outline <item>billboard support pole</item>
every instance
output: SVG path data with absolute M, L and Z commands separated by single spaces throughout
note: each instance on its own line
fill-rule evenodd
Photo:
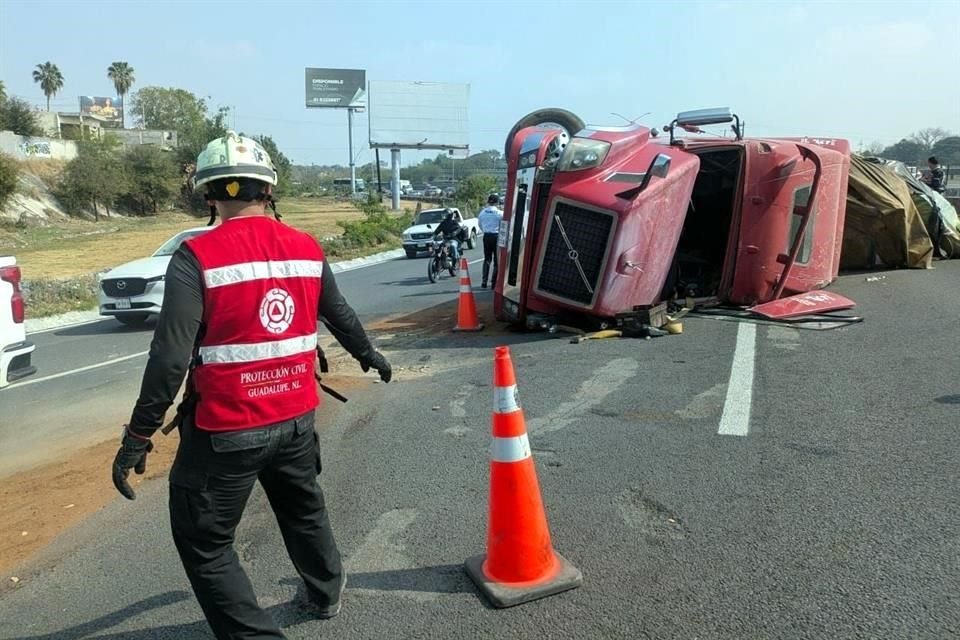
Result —
M 391 167 L 392 171 L 391 188 L 392 211 L 400 211 L 400 148 L 391 148 Z
M 375 150 L 375 157 L 377 176 L 377 191 L 378 201 L 382 203 L 382 183 L 380 161 L 379 150 L 379 146 Z
M 356 181 L 354 157 L 353 144 L 353 117 L 354 109 L 348 107 L 348 140 L 349 162 L 351 182 L 351 193 L 355 195 L 356 193 Z

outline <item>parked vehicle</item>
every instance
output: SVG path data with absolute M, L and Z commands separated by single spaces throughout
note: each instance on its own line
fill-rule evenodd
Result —
M 669 141 L 654 130 L 638 125 L 587 128 L 573 113 L 555 108 L 531 113 L 516 124 L 507 139 L 508 189 L 499 242 L 501 268 L 495 286 L 495 313 L 499 319 L 532 327 L 546 326 L 556 317 L 571 317 L 609 324 L 625 315 L 688 298 L 711 297 L 724 304 L 749 307 L 828 286 L 838 274 L 851 148 L 846 140 L 814 138 L 744 138 L 738 117 L 725 108 L 680 113 L 668 128 Z M 700 126 L 730 124 L 736 137 L 677 137 L 678 131 L 701 132 Z M 854 303 L 834 294 L 822 294 L 818 311 L 851 307 Z
M 183 241 L 208 231 L 214 227 L 199 227 L 180 232 L 166 241 L 150 257 L 132 261 L 109 270 L 100 276 L 99 289 L 99 310 L 101 316 L 112 316 L 124 325 L 141 325 L 151 316 L 160 313 L 164 295 L 164 279 L 169 261 Z
M 430 259 L 427 266 L 428 277 L 431 283 L 436 282 L 441 272 L 447 270 L 451 277 L 456 276 L 459 269 L 459 265 L 452 257 L 450 242 L 445 240 L 433 240 L 430 244 L 429 249 Z
M 36 345 L 27 340 L 25 326 L 25 303 L 21 286 L 22 278 L 21 269 L 17 266 L 15 256 L 0 256 L 0 388 L 34 373 L 36 369 L 30 362 Z
M 426 209 L 420 212 L 415 219 L 414 224 L 403 232 L 402 239 L 403 246 L 408 258 L 415 258 L 421 253 L 428 251 L 431 245 L 434 229 L 444 218 L 447 208 L 438 208 L 434 209 Z M 467 240 L 462 246 L 466 249 L 473 249 L 477 243 L 477 239 L 480 234 L 479 223 L 476 217 L 465 219 L 458 208 L 452 208 L 454 215 L 454 219 L 466 228 Z

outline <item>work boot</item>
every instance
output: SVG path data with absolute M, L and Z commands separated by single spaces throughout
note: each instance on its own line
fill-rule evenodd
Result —
M 329 619 L 335 617 L 340 613 L 342 606 L 342 601 L 347 582 L 347 575 L 346 570 L 343 570 L 341 584 L 338 595 L 336 600 L 328 605 L 323 607 L 318 607 L 317 616 L 320 619 Z

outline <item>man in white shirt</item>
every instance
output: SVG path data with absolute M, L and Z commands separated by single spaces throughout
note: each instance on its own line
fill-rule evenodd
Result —
M 497 271 L 497 247 L 500 225 L 503 216 L 502 212 L 498 207 L 500 200 L 498 195 L 492 193 L 487 200 L 487 206 L 478 214 L 478 221 L 483 237 L 484 258 L 481 287 L 486 289 L 490 272 L 491 261 L 493 266 L 492 275 L 489 280 L 491 287 L 495 286 Z

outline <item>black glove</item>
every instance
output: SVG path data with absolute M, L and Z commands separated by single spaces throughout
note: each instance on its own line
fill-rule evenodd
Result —
M 137 496 L 127 481 L 131 467 L 139 476 L 145 472 L 147 454 L 153 450 L 153 445 L 150 439 L 132 433 L 126 425 L 120 448 L 114 460 L 112 471 L 113 482 L 118 491 L 127 499 L 134 500 Z
M 379 374 L 381 379 L 384 383 L 389 383 L 392 378 L 392 370 L 390 364 L 382 354 L 374 350 L 372 357 L 367 361 L 361 364 L 363 372 L 367 372 L 372 368 L 376 370 Z

